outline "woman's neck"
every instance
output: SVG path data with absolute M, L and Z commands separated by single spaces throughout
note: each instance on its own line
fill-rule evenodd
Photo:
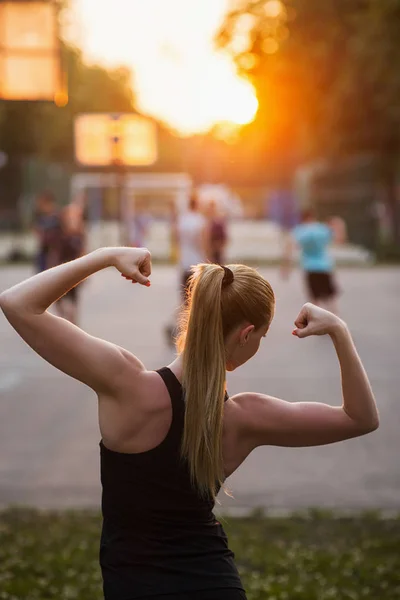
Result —
M 168 365 L 168 367 L 174 374 L 180 383 L 182 384 L 182 373 L 183 369 L 182 362 L 182 355 L 178 355 L 174 361 Z M 226 380 L 225 382 L 225 391 L 226 389 Z

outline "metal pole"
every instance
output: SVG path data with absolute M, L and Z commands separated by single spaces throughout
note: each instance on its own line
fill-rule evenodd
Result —
M 115 172 L 116 182 L 117 205 L 119 236 L 119 243 L 122 245 L 126 245 L 125 222 L 124 224 L 125 216 L 124 204 L 125 190 L 125 171 L 121 149 L 122 136 L 119 130 L 114 129 L 114 132 L 111 139 L 112 145 L 113 166 Z M 119 116 L 117 115 L 112 117 L 114 121 L 118 122 Z
M 126 226 L 125 194 L 126 180 L 126 173 L 122 149 L 123 135 L 120 118 L 120 114 L 117 113 L 110 116 L 113 122 L 112 129 L 112 147 L 113 165 L 115 169 L 116 179 L 116 185 L 118 212 L 119 242 L 123 246 L 127 243 Z
M 125 166 L 120 160 L 116 165 L 117 187 L 118 216 L 119 224 L 119 241 L 120 245 L 127 245 L 126 224 L 126 200 L 125 196 L 126 186 L 126 179 Z

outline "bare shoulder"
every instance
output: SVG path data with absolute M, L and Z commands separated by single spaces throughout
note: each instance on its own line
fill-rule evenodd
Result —
M 144 365 L 141 360 L 129 351 L 124 348 L 119 346 L 115 346 L 120 353 L 125 362 L 126 368 L 139 373 L 147 371 Z
M 142 362 L 135 355 L 122 348 L 118 348 L 124 359 L 125 365 L 120 377 L 117 391 L 118 399 L 131 405 L 134 404 L 138 409 L 142 408 L 146 411 L 152 411 L 157 410 L 168 404 L 169 396 L 161 378 L 156 371 L 148 370 Z
M 230 476 L 244 461 L 251 452 L 259 446 L 266 444 L 266 423 L 268 423 L 268 418 L 265 414 L 266 402 L 266 397 L 260 394 L 244 393 L 230 397 L 224 408 L 224 463 L 226 476 Z
M 116 395 L 120 395 L 128 385 L 133 390 L 139 382 L 142 375 L 146 372 L 146 368 L 139 358 L 124 348 L 114 344 L 110 344 L 113 348 L 114 353 L 118 355 L 118 362 L 115 360 L 115 369 L 110 384 L 109 389 L 113 390 Z
M 118 385 L 116 394 L 112 397 L 107 395 L 99 396 L 99 421 L 102 438 L 107 447 L 118 452 L 143 452 L 157 445 L 164 438 L 172 417 L 172 410 L 168 392 L 160 376 L 154 371 L 148 371 L 139 360 L 128 352 L 121 349 L 126 359 L 126 367 Z
M 272 404 L 275 399 L 269 396 L 262 394 L 250 392 L 237 394 L 229 399 L 232 401 L 232 415 L 236 426 L 243 436 L 253 436 L 259 430 L 265 427 L 264 421 L 268 412 L 268 407 Z

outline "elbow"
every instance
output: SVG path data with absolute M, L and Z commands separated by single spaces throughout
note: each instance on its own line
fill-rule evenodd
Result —
M 363 423 L 360 428 L 361 430 L 361 435 L 365 435 L 377 430 L 378 429 L 380 424 L 378 415 L 375 416 L 375 417 L 366 423 Z
M 39 311 L 28 305 L 27 302 L 20 298 L 18 293 L 15 292 L 13 288 L 12 288 L 5 291 L 0 294 L 0 308 L 4 314 L 9 320 L 18 317 L 18 318 L 35 316 L 36 314 L 40 314 L 45 311 Z
M 2 311 L 7 318 L 13 314 L 18 314 L 21 312 L 19 307 L 16 302 L 15 298 L 13 298 L 13 294 L 8 289 L 0 294 L 0 307 Z
M 343 408 L 344 412 L 351 421 L 356 436 L 360 436 L 365 435 L 374 431 L 378 429 L 380 424 L 379 417 L 377 410 L 373 410 L 371 415 L 367 418 L 357 418 L 356 416 L 352 417 L 348 413 L 344 407 Z
M 376 417 L 372 422 L 369 429 L 369 433 L 374 431 L 378 429 L 380 424 L 379 416 L 376 416 Z
M 8 311 L 12 306 L 12 302 L 9 296 L 9 294 L 8 290 L 3 292 L 0 295 L 0 307 L 2 311 L 6 314 Z

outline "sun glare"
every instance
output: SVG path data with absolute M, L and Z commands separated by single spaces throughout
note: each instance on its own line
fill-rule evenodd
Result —
M 227 5 L 225 0 L 145 0 L 101 0 L 75 0 L 73 16 L 78 39 L 88 60 L 110 65 L 125 64 L 133 70 L 133 84 L 138 108 L 143 112 L 163 121 L 182 135 L 204 132 L 221 122 L 240 126 L 251 122 L 256 115 L 258 104 L 253 86 L 238 75 L 231 58 L 216 52 L 213 45 L 213 37 L 223 18 Z
M 237 126 L 243 125 L 252 121 L 256 115 L 258 104 L 253 86 L 246 80 L 239 78 L 232 63 L 225 57 L 216 55 L 208 62 L 193 64 L 189 61 L 182 60 L 179 70 L 175 69 L 173 65 L 166 66 L 157 83 L 163 86 L 165 91 L 161 97 L 153 93 L 153 79 L 143 76 L 138 101 L 141 109 L 163 120 L 183 135 L 204 132 L 220 122 L 228 122 Z
M 227 79 L 225 86 L 221 85 L 220 89 L 215 85 L 215 94 L 212 105 L 210 108 L 210 115 L 212 107 L 215 107 L 215 117 L 218 122 L 226 121 L 236 125 L 244 125 L 252 121 L 257 113 L 258 103 L 255 93 L 254 88 L 246 81 L 237 77 L 231 79 Z
M 283 4 L 280 0 L 270 0 L 264 4 L 264 9 L 266 16 L 273 18 L 276 18 L 283 15 L 285 12 L 285 8 Z

